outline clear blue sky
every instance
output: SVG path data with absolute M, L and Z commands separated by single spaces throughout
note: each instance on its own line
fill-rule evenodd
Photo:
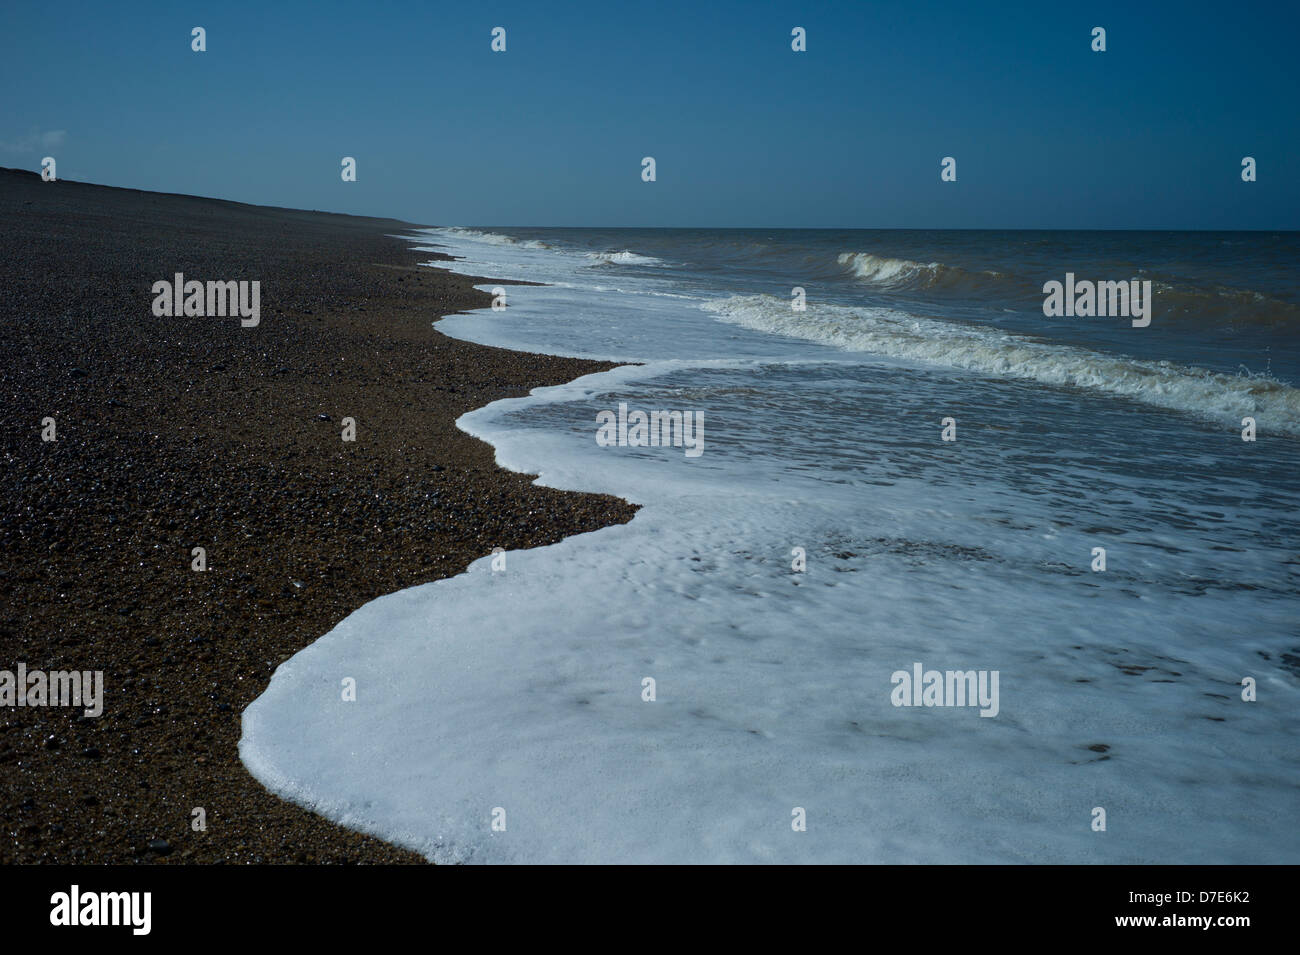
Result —
M 0 11 L 0 165 L 35 169 L 51 153 L 63 178 L 288 206 L 390 216 L 434 224 L 509 225 L 998 228 L 1300 228 L 1299 2 L 930 2 L 748 3 L 717 2 L 339 3 L 316 3 L 5 3 Z M 1246 154 L 1258 160 L 1258 182 L 1242 183 L 1239 163 Z M 957 158 L 957 183 L 939 181 L 943 156 Z M 358 159 L 358 182 L 341 182 L 340 159 Z M 640 160 L 656 157 L 658 182 L 642 183 Z M 1107 28 L 1107 53 L 1090 50 L 1092 27 Z M 193 26 L 207 29 L 207 53 L 189 49 Z M 806 27 L 808 52 L 791 52 L 790 31 Z M 507 28 L 507 52 L 489 49 L 494 26 Z

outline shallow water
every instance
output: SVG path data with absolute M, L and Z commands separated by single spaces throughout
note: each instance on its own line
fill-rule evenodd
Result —
M 506 557 L 503 571 L 485 557 L 461 576 L 379 598 L 285 664 L 246 713 L 240 754 L 273 791 L 442 861 L 1297 862 L 1300 838 L 1292 826 L 1300 780 L 1300 584 L 1295 234 L 741 232 L 451 229 L 428 234 L 461 272 L 547 282 L 545 287 L 506 287 L 508 308 L 443 319 L 441 331 L 489 345 L 644 362 L 465 415 L 460 426 L 495 445 L 500 463 L 558 487 L 615 493 L 645 506 L 632 523 Z M 1040 286 L 1070 271 L 1082 278 L 1158 281 L 1152 324 L 1143 330 L 1117 319 L 1045 319 Z M 923 669 L 998 672 L 998 712 L 985 719 L 976 707 L 894 706 L 894 675 Z M 703 449 L 598 445 L 598 414 L 626 408 L 703 414 Z M 1240 418 L 1256 417 L 1260 439 L 1242 442 Z M 342 677 L 357 679 L 357 702 L 339 701 Z M 794 285 L 806 289 L 807 310 L 789 308 Z M 1242 701 L 1244 677 L 1257 682 L 1258 700 Z M 1107 831 L 1092 830 L 1094 808 L 1106 809 Z M 957 440 L 942 441 L 943 419 L 954 419 Z

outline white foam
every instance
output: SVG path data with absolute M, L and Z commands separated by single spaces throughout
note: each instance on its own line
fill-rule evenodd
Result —
M 533 239 L 529 240 L 522 240 L 510 235 L 462 227 L 447 227 L 443 230 L 434 230 L 451 237 L 491 245 L 504 246 L 511 246 L 526 249 L 545 249 L 550 247 L 545 241 Z
M 614 252 L 600 252 L 588 253 L 588 258 L 592 260 L 594 265 L 643 265 L 658 266 L 666 264 L 660 259 L 625 250 Z
M 1205 565 L 1182 537 L 1164 551 L 1115 539 L 1109 576 L 1085 572 L 1095 532 L 1065 518 L 1052 492 L 1098 476 L 1068 456 L 1026 493 L 989 454 L 915 473 L 923 451 L 896 423 L 902 401 L 936 408 L 988 383 L 837 352 L 838 364 L 796 365 L 826 348 L 718 322 L 693 304 L 626 291 L 614 296 L 574 286 L 512 288 L 509 310 L 458 316 L 439 325 L 482 341 L 533 341 L 652 360 L 472 411 L 458 425 L 495 446 L 498 463 L 552 486 L 615 493 L 644 506 L 632 522 L 508 556 L 501 574 L 487 555 L 461 575 L 378 598 L 278 668 L 267 690 L 245 712 L 239 753 L 252 773 L 273 791 L 338 821 L 449 862 L 1294 862 L 1300 855 L 1300 830 L 1277 824 L 1300 769 L 1296 719 L 1300 689 L 1275 666 L 1259 664 L 1260 704 L 1238 702 L 1246 637 L 1233 628 L 1242 619 L 1271 651 L 1294 630 L 1294 604 L 1240 588 L 1188 600 L 1178 589 Z M 595 414 L 623 399 L 635 407 L 705 411 L 707 453 L 689 460 L 678 449 L 598 448 Z M 890 675 L 917 662 L 938 669 L 999 669 L 1000 714 L 987 720 L 972 709 L 894 708 Z M 503 247 L 519 276 L 578 275 L 583 257 Z M 1114 479 L 1105 486 L 1107 512 L 1142 516 L 1159 504 L 1146 485 Z M 1279 556 L 1262 549 L 1223 556 L 1256 584 L 1278 574 Z M 1226 527 L 1270 518 L 1214 504 Z M 1096 805 L 1108 810 L 1109 833 L 1090 831 Z M 442 266 L 485 275 L 482 258 Z M 793 547 L 807 550 L 807 572 L 791 571 Z M 732 316 L 775 315 L 731 300 Z M 807 811 L 807 832 L 791 829 L 794 809 Z M 343 680 L 356 680 L 356 702 L 342 700 Z M 656 701 L 643 700 L 644 678 L 656 680 Z M 882 342 L 909 340 L 902 332 L 876 330 Z M 494 810 L 505 810 L 505 831 L 493 831 Z M 840 315 L 844 336 L 863 318 Z
M 269 689 L 246 711 L 241 754 L 252 772 L 275 791 L 339 821 L 417 849 L 437 861 L 542 862 L 770 862 L 1279 861 L 1295 857 L 1300 841 L 1291 829 L 1277 830 L 1269 811 L 1295 774 L 1284 709 L 1300 701 L 1294 687 L 1273 679 L 1274 707 L 1245 712 L 1226 701 L 1238 656 L 1223 645 L 1221 625 L 1166 597 L 1110 602 L 1102 619 L 1086 590 L 1001 572 L 978 561 L 911 563 L 872 547 L 873 539 L 934 540 L 970 523 L 960 509 L 926 507 L 928 486 L 857 489 L 773 482 L 764 467 L 745 481 L 732 471 L 695 476 L 680 454 L 640 459 L 594 445 L 588 434 L 520 425 L 520 413 L 563 401 L 582 422 L 595 391 L 613 382 L 590 379 L 465 416 L 464 429 L 492 440 L 505 466 L 542 472 L 544 484 L 621 491 L 646 505 L 633 523 L 508 556 L 506 572 L 494 575 L 487 557 L 461 576 L 374 600 L 277 670 Z M 941 668 L 1000 670 L 1001 713 L 984 720 L 973 710 L 894 708 L 890 674 L 915 662 Z M 1179 679 L 1163 685 L 1119 675 L 1114 662 L 1163 667 L 1177 646 Z M 1234 609 L 1266 627 L 1284 626 L 1285 611 L 1256 607 L 1243 594 Z M 1105 805 L 1122 839 L 1090 832 L 1090 810 Z M 808 574 L 790 572 L 790 546 L 798 543 L 810 553 Z M 343 677 L 357 680 L 358 702 L 338 700 Z M 808 832 L 790 829 L 796 807 L 808 814 Z M 656 701 L 642 700 L 644 678 L 656 679 Z M 490 829 L 496 808 L 506 810 L 506 832 Z M 1261 740 L 1276 762 L 1259 762 Z M 1087 747 L 1110 746 L 1108 762 Z
M 998 377 L 1027 379 L 1049 385 L 1081 388 L 1113 394 L 1158 407 L 1185 412 L 1238 429 L 1244 416 L 1254 416 L 1260 429 L 1300 435 L 1300 391 L 1270 377 L 1232 376 L 1164 361 L 1154 362 L 1104 354 L 1080 347 L 1031 339 L 988 328 L 926 318 L 888 308 L 809 304 L 804 312 L 793 311 L 788 300 L 766 295 L 736 296 L 704 303 L 701 307 L 718 315 L 721 320 L 755 330 L 813 341 L 840 348 L 944 365 Z

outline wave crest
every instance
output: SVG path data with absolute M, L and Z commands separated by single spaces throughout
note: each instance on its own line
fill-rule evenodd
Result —
M 492 245 L 509 246 L 534 249 L 548 249 L 553 247 L 542 240 L 532 239 L 518 239 L 512 236 L 463 227 L 447 227 L 441 231 L 458 238 L 481 242 Z
M 1117 395 L 1158 407 L 1189 413 L 1226 426 L 1239 427 L 1243 416 L 1254 416 L 1260 428 L 1300 436 L 1300 390 L 1266 376 L 1234 376 L 1163 361 L 1153 362 L 1100 353 L 1076 346 L 1039 341 L 989 329 L 920 317 L 890 308 L 809 304 L 804 312 L 793 311 L 788 300 L 767 295 L 750 295 L 710 301 L 700 307 L 716 314 L 720 320 L 759 331 L 814 341 L 846 349 L 946 365 L 996 377 L 1034 380 L 1052 386 L 1074 387 Z
M 863 252 L 848 252 L 838 255 L 838 263 L 846 268 L 858 279 L 881 287 L 918 289 L 947 288 L 966 290 L 990 287 L 1000 283 L 1006 277 L 995 271 L 971 271 L 937 262 L 924 263 Z
M 651 256 L 647 256 L 624 250 L 615 252 L 595 252 L 587 254 L 587 258 L 592 260 L 592 264 L 596 266 L 609 265 L 665 265 L 662 260 Z
M 883 285 L 896 285 L 907 284 L 914 280 L 934 276 L 943 267 L 938 261 L 925 264 L 909 260 L 882 256 L 861 252 L 846 252 L 838 256 L 839 264 L 847 267 L 857 277 L 865 281 Z

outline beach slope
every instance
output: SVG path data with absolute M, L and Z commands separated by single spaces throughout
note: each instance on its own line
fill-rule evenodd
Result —
M 418 266 L 432 258 L 392 235 L 414 228 L 403 223 L 40 179 L 32 173 L 0 169 L 4 278 L 0 285 L 0 382 L 3 407 L 3 513 L 0 530 L 0 669 L 103 671 L 103 715 L 93 719 L 65 707 L 0 707 L 0 862 L 419 862 L 421 857 L 353 833 L 269 795 L 245 770 L 237 757 L 241 711 L 264 690 L 274 668 L 367 600 L 457 572 L 495 547 L 529 548 L 630 518 L 634 508 L 612 497 L 557 492 L 495 466 L 492 449 L 455 429 L 457 416 L 493 401 L 609 367 L 598 363 L 504 351 L 451 340 L 431 328 L 440 315 L 490 304 L 468 278 Z M 177 273 L 199 281 L 259 281 L 260 321 L 245 328 L 238 317 L 155 317 L 151 287 Z M 354 420 L 356 441 L 343 441 L 344 417 Z M 196 546 L 204 549 L 207 570 L 193 570 Z

